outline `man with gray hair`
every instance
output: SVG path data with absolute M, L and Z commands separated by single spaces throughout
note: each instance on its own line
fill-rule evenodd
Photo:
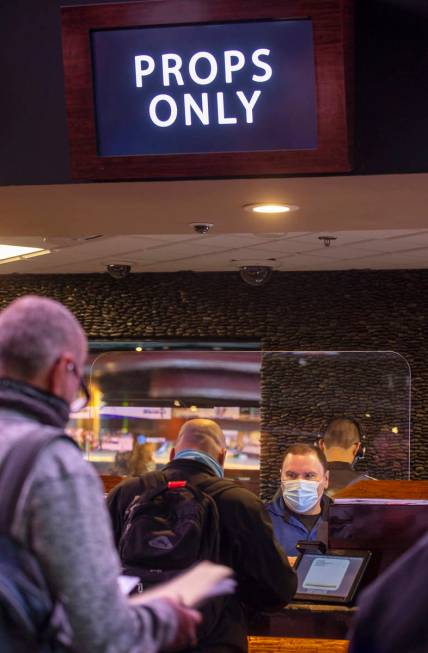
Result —
M 237 595 L 229 597 L 203 611 L 204 619 L 196 653 L 242 653 L 247 650 L 245 610 L 270 611 L 279 609 L 289 602 L 296 590 L 296 577 L 280 547 L 274 538 L 271 522 L 262 503 L 254 494 L 230 481 L 224 479 L 224 465 L 227 449 L 223 432 L 217 423 L 208 419 L 191 419 L 182 426 L 170 455 L 170 462 L 163 470 L 164 482 L 184 482 L 214 498 L 219 518 L 219 562 L 233 569 L 237 580 Z M 146 491 L 159 481 L 157 472 L 149 472 L 137 478 L 126 480 L 111 491 L 108 497 L 108 505 L 112 519 L 115 541 L 119 544 L 127 522 L 128 508 L 137 496 L 146 497 Z M 122 560 L 126 569 L 126 560 Z
M 120 567 L 112 539 L 111 528 L 100 481 L 92 466 L 86 462 L 73 442 L 64 438 L 50 439 L 54 431 L 62 432 L 68 420 L 70 407 L 80 388 L 84 388 L 82 374 L 87 352 L 87 341 L 80 324 L 64 306 L 50 299 L 27 295 L 15 301 L 0 313 L 0 464 L 14 447 L 33 437 L 45 434 L 49 441 L 36 458 L 32 471 L 24 486 L 23 510 L 17 511 L 13 525 L 13 535 L 24 548 L 31 551 L 37 559 L 54 598 L 60 601 L 72 632 L 72 650 L 81 653 L 154 653 L 161 650 L 172 650 L 193 642 L 198 613 L 184 608 L 169 600 L 156 599 L 147 607 L 131 605 L 119 589 L 118 578 Z

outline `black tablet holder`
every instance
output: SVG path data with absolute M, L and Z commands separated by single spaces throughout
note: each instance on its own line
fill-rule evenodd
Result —
M 316 540 L 312 541 L 301 540 L 296 543 L 296 548 L 301 556 L 305 553 L 319 554 L 324 555 L 327 551 L 327 547 L 324 542 Z

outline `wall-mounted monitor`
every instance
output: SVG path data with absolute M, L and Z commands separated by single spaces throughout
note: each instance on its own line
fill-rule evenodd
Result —
M 64 59 L 72 170 L 73 177 L 80 179 L 144 179 L 251 176 L 297 173 L 337 172 L 350 170 L 349 124 L 347 84 L 351 30 L 350 7 L 347 1 L 279 1 L 273 2 L 202 0 L 190 3 L 180 0 L 165 0 L 155 3 L 144 1 L 133 3 L 69 7 L 63 9 Z

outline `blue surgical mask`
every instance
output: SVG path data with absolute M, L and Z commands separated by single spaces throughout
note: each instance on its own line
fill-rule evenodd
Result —
M 184 449 L 175 455 L 174 460 L 183 459 L 189 459 L 206 464 L 219 478 L 224 478 L 224 471 L 221 465 L 213 458 L 210 455 L 200 451 L 191 449 Z
M 319 482 L 315 481 L 301 480 L 290 480 L 281 482 L 283 499 L 287 507 L 292 511 L 301 514 L 308 512 L 315 506 L 319 499 L 318 491 L 319 487 Z

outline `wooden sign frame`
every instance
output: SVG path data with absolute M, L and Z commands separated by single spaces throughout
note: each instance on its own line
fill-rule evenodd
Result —
M 351 109 L 350 92 L 352 88 L 352 37 L 353 23 L 352 0 L 229 0 L 143 0 L 138 2 L 67 7 L 62 8 L 62 29 L 65 82 L 72 178 L 78 180 L 123 180 L 199 178 L 223 178 L 348 172 L 351 168 Z M 241 21 L 276 19 L 276 20 L 309 18 L 313 22 L 317 109 L 317 145 L 316 149 L 123 156 L 98 156 L 97 149 L 90 41 L 90 31 L 96 29 L 191 24 L 223 23 Z

